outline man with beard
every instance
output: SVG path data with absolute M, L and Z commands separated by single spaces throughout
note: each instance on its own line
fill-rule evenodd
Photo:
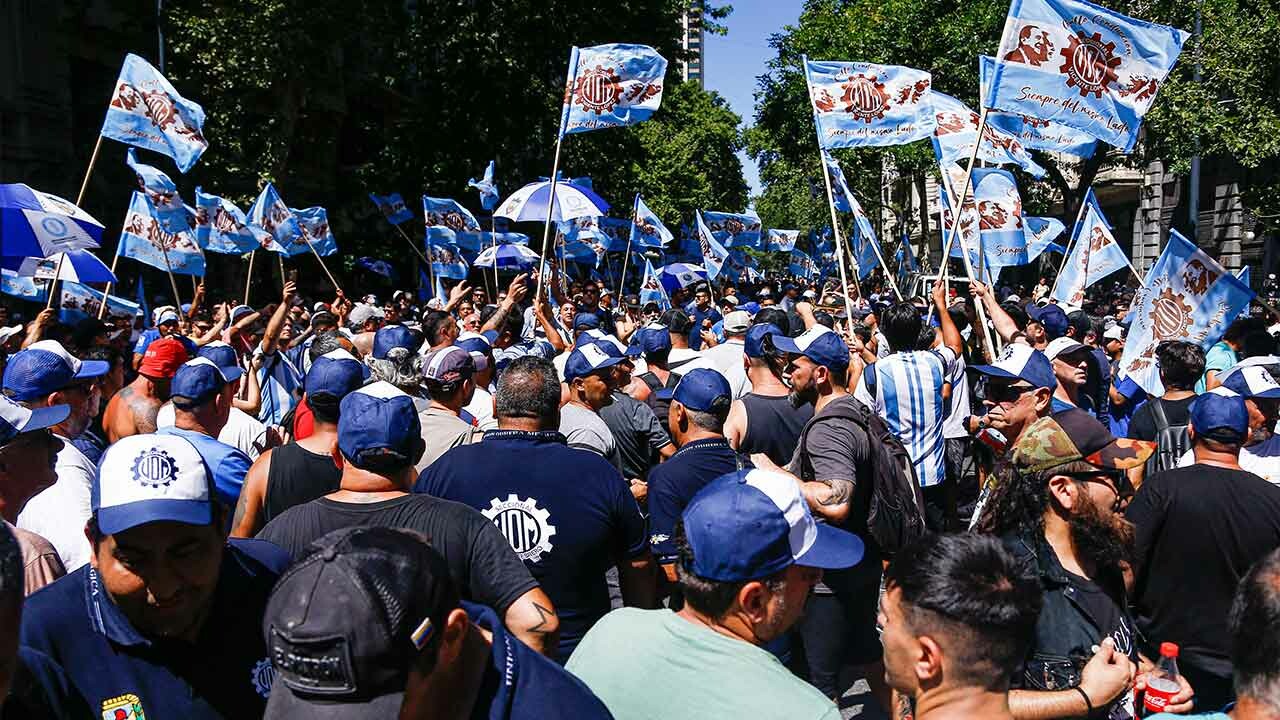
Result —
M 1113 437 L 1103 425 L 1082 410 L 1074 409 L 1032 422 L 1014 446 L 1010 464 L 980 522 L 979 530 L 998 536 L 1025 572 L 1037 575 L 1043 588 L 1043 604 L 1031 646 L 1014 677 L 1009 706 L 1015 718 L 1027 720 L 1105 715 L 1111 718 L 1132 718 L 1135 674 L 1151 666 L 1139 653 L 1135 624 L 1128 611 L 1123 573 L 1133 541 L 1133 528 L 1118 512 L 1133 490 L 1124 471 L 1141 464 L 1155 450 L 1151 443 Z M 1170 703 L 1171 710 L 1183 712 L 1190 708 L 1191 688 L 1185 684 Z
M 1189 432 L 1196 464 L 1154 474 L 1145 481 L 1125 514 L 1136 528 L 1134 563 L 1137 620 L 1150 652 L 1164 641 L 1179 645 L 1179 670 L 1196 690 L 1196 710 L 1217 710 L 1233 699 L 1231 649 L 1227 618 L 1236 586 L 1247 569 L 1280 544 L 1280 488 L 1243 469 L 1238 460 L 1254 414 L 1243 397 L 1222 395 L 1220 389 L 1199 396 L 1191 406 Z M 1244 369 L 1257 371 L 1270 378 L 1259 366 Z
M 1273 484 L 1280 485 L 1280 435 L 1276 435 L 1273 430 L 1280 415 L 1280 387 L 1265 367 L 1240 365 L 1221 374 L 1223 388 L 1244 398 L 1249 417 L 1247 433 L 1239 454 L 1238 462 L 1241 469 L 1254 474 Z M 1196 463 L 1194 448 L 1189 448 L 1179 461 L 1177 467 L 1186 467 Z

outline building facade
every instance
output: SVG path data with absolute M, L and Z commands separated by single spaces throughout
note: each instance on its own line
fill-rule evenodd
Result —
M 704 42 L 703 5 L 700 0 L 691 0 L 687 9 L 683 12 L 681 20 L 681 40 L 682 48 L 685 52 L 685 58 L 678 62 L 681 80 L 696 82 L 700 88 L 704 86 Z

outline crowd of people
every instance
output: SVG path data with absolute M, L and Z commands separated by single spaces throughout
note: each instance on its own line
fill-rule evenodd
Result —
M 1159 712 L 1252 720 L 1280 717 L 1280 325 L 1254 314 L 1234 320 L 1214 346 L 1171 340 L 1156 351 L 1164 393 L 1152 397 L 1120 371 L 1131 296 L 1122 287 L 1097 292 L 1079 309 L 1048 301 L 1050 278 L 1025 287 L 942 281 L 903 301 L 865 285 L 848 301 L 835 284 L 788 278 L 677 288 L 666 308 L 588 281 L 544 285 L 521 273 L 496 295 L 463 282 L 426 303 L 410 292 L 303 299 L 292 280 L 264 307 L 212 302 L 201 287 L 191 305 L 157 307 L 140 327 L 91 319 L 64 325 L 52 309 L 12 324 L 22 310 L 0 306 L 0 699 L 0 717 L 205 718 L 836 718 L 855 679 L 867 681 L 864 711 L 922 718 L 1131 718 Z

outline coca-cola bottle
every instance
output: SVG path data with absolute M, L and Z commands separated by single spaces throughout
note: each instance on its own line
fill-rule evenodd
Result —
M 1160 648 L 1160 658 L 1148 679 L 1146 688 L 1139 711 L 1139 717 L 1147 717 L 1164 712 L 1171 699 L 1179 692 L 1180 686 L 1177 666 L 1178 646 L 1170 642 L 1162 642 Z

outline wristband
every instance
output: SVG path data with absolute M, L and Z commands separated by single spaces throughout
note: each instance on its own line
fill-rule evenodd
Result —
M 1090 698 L 1080 685 L 1076 685 L 1073 689 L 1077 691 L 1084 700 L 1087 708 L 1086 715 L 1092 715 L 1094 711 L 1094 707 L 1091 702 Z

